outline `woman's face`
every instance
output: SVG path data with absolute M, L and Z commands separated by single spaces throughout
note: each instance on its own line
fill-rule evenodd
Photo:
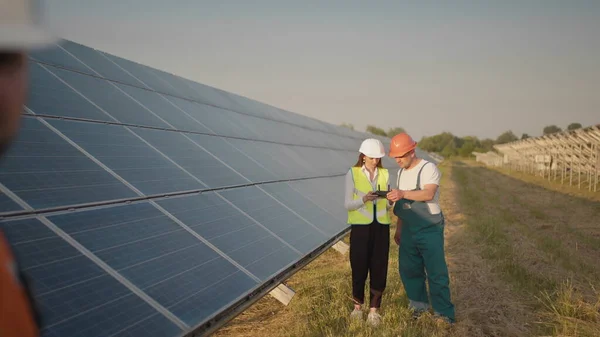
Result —
M 364 156 L 364 162 L 366 167 L 372 169 L 374 169 L 377 165 L 380 159 L 378 158 L 373 158 L 366 156 Z

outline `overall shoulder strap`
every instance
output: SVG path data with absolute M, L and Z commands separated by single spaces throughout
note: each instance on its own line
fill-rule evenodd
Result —
M 396 186 L 398 189 L 400 185 L 400 177 L 402 173 L 403 169 L 401 167 L 398 171 L 397 175 Z
M 426 162 L 420 169 L 417 175 L 416 189 L 419 190 L 420 190 L 420 186 L 421 174 L 422 171 L 425 166 L 431 162 Z

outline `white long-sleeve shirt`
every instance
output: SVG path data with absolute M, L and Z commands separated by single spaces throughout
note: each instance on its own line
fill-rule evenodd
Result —
M 364 206 L 363 198 L 353 199 L 354 189 L 354 184 L 352 170 L 349 170 L 346 175 L 345 180 L 345 198 L 344 205 L 346 210 L 350 211 L 358 209 Z M 377 190 L 378 169 L 376 166 L 374 174 L 372 181 L 370 177 L 369 173 L 364 165 L 361 167 L 361 171 L 367 178 L 367 179 L 371 184 L 373 190 Z M 386 208 L 390 208 L 391 206 L 389 202 L 386 203 Z M 387 189 L 387 186 L 381 186 L 382 191 L 383 190 Z

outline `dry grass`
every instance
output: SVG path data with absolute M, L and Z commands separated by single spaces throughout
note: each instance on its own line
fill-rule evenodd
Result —
M 440 166 L 443 173 L 441 201 L 447 220 L 446 233 L 446 250 L 451 279 L 451 288 L 458 321 L 452 328 L 426 315 L 415 322 L 406 307 L 407 301 L 397 270 L 397 245 L 391 240 L 387 287 L 382 308 L 383 324 L 377 328 L 349 322 L 348 316 L 352 307 L 349 258 L 330 249 L 286 282 L 297 294 L 286 308 L 270 296 L 266 296 L 219 331 L 214 336 L 462 336 L 600 336 L 600 297 L 593 287 L 600 285 L 597 277 L 600 248 L 585 227 L 595 227 L 600 216 L 589 200 L 562 194 L 512 178 L 506 174 L 463 163 L 449 162 Z M 569 209 L 554 207 L 555 203 L 569 205 Z
M 480 206 L 494 220 L 484 226 L 473 226 L 481 233 L 480 237 L 493 247 L 487 257 L 499 270 L 500 276 L 522 297 L 521 302 L 531 304 L 530 309 L 536 316 L 534 334 L 539 335 L 574 336 L 600 336 L 600 321 L 598 317 L 598 304 L 600 297 L 595 289 L 600 283 L 598 275 L 600 264 L 598 259 L 588 257 L 599 254 L 600 246 L 591 244 L 586 249 L 585 255 L 579 248 L 577 239 L 585 235 L 577 225 L 581 221 L 597 224 L 599 218 L 592 213 L 598 208 L 595 202 L 545 189 L 475 165 L 460 166 L 455 176 L 462 184 L 468 197 L 470 193 L 473 199 L 468 204 Z M 556 219 L 568 219 L 572 221 L 557 222 Z M 572 207 L 555 207 L 564 203 Z M 460 193 L 463 198 L 466 193 Z
M 570 185 L 569 186 L 568 179 L 561 183 L 560 176 L 555 180 L 553 176 L 551 179 L 542 176 L 520 171 L 511 170 L 507 168 L 494 168 L 491 169 L 503 174 L 544 188 L 553 191 L 569 196 L 582 198 L 587 200 L 600 201 L 600 193 L 593 191 L 593 184 L 592 187 L 592 191 L 589 190 L 589 183 L 584 183 L 581 188 L 578 188 L 576 184 Z

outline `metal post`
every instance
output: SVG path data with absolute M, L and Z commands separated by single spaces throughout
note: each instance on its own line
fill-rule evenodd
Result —
M 595 175 L 594 182 L 594 191 L 595 193 L 598 189 L 598 175 L 600 172 L 598 172 L 598 165 L 600 165 L 600 150 L 597 145 L 594 145 L 594 154 L 596 157 L 596 161 L 594 164 L 594 177 Z
M 579 180 L 577 182 L 577 188 L 581 189 L 581 163 L 582 161 L 581 154 L 583 151 L 583 145 L 579 145 L 579 158 L 577 168 L 577 174 L 579 178 L 578 178 Z
M 569 185 L 572 186 L 573 178 L 573 168 L 574 170 L 573 163 L 573 158 L 575 147 L 573 144 L 569 158 L 570 162 L 569 166 L 570 172 L 570 176 Z

